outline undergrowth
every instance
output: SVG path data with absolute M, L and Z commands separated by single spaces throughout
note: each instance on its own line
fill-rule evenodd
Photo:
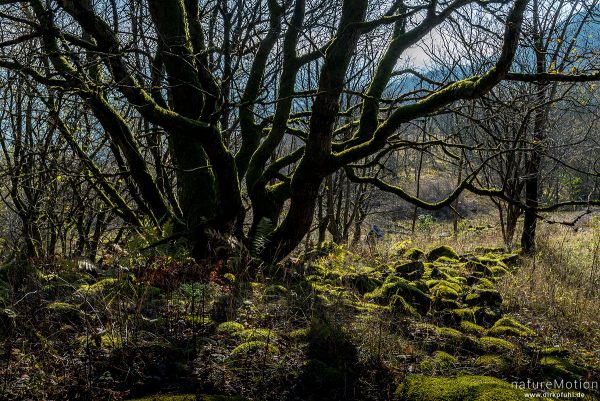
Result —
M 0 398 L 5 400 L 44 399 L 122 400 L 129 399 L 282 400 L 429 400 L 432 393 L 444 400 L 468 392 L 486 397 L 496 393 L 514 399 L 524 399 L 524 391 L 510 388 L 510 380 L 594 379 L 599 376 L 598 263 L 600 236 L 596 220 L 575 232 L 553 226 L 541 228 L 539 250 L 533 257 L 502 249 L 485 230 L 464 230 L 458 237 L 436 237 L 436 227 L 411 238 L 388 238 L 374 247 L 350 250 L 329 242 L 276 266 L 248 265 L 250 258 L 238 251 L 231 259 L 196 265 L 181 249 L 163 248 L 144 253 L 136 251 L 140 244 L 131 244 L 122 254 L 109 256 L 93 271 L 84 270 L 77 262 L 53 259 L 6 264 L 0 268 Z

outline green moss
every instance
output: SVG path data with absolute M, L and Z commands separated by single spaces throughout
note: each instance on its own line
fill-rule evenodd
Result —
M 394 243 L 390 248 L 390 252 L 395 255 L 400 256 L 404 255 L 407 251 L 412 243 L 413 242 L 409 239 Z
M 456 321 L 459 322 L 467 321 L 470 322 L 475 322 L 475 311 L 471 308 L 455 308 L 457 309 L 452 309 L 452 313 L 455 318 Z
M 585 368 L 575 365 L 573 362 L 566 358 L 550 356 L 546 356 L 541 358 L 539 363 L 541 368 L 542 373 L 545 377 L 553 379 L 556 378 L 560 378 L 566 380 L 576 380 L 586 375 L 587 371 Z
M 228 321 L 228 322 L 221 323 L 217 328 L 217 332 L 231 334 L 229 335 L 235 334 L 244 330 L 244 326 L 240 323 L 232 321 Z
M 55 302 L 48 304 L 46 308 L 56 314 L 70 318 L 81 318 L 84 314 L 84 313 L 79 306 L 63 302 Z
M 419 260 L 425 253 L 424 251 L 418 248 L 414 247 L 409 249 L 403 254 L 404 257 L 413 260 Z
M 494 290 L 495 288 L 494 284 L 488 279 L 484 278 L 479 278 L 473 287 L 474 289 L 489 290 Z
M 233 357 L 244 355 L 255 354 L 255 353 L 264 352 L 272 354 L 276 354 L 279 352 L 277 347 L 273 344 L 269 344 L 263 341 L 249 341 L 241 344 L 236 347 L 231 351 L 230 355 Z
M 456 284 L 462 286 L 466 284 L 466 279 L 460 276 L 461 272 L 455 269 L 445 266 L 434 265 L 431 268 L 431 270 L 429 274 L 426 278 L 448 281 Z
M 394 265 L 395 272 L 403 277 L 411 279 L 418 279 L 423 276 L 425 271 L 423 262 L 419 261 L 412 261 L 410 262 L 399 262 Z
M 439 327 L 432 324 L 424 323 L 418 323 L 413 326 L 414 331 L 417 336 L 435 336 L 450 342 L 458 343 L 462 341 L 464 337 L 462 333 L 458 330 L 446 327 Z
M 464 268 L 464 264 L 440 265 L 437 261 L 433 263 L 440 272 L 443 272 L 444 279 L 449 281 L 454 282 L 462 286 L 467 283 L 466 277 L 463 276 L 468 273 Z
M 565 348 L 557 347 L 545 347 L 547 348 L 543 348 L 539 349 L 539 354 L 545 356 L 565 357 L 569 355 L 569 350 Z
M 390 304 L 389 305 L 392 313 L 397 314 L 403 316 L 413 316 L 417 317 L 420 316 L 416 309 L 411 306 L 402 296 L 398 295 L 394 295 L 390 300 Z
M 79 336 L 78 339 L 82 346 L 87 347 L 88 345 L 92 347 L 98 346 L 102 348 L 113 349 L 117 349 L 122 348 L 124 344 L 123 340 L 120 336 L 108 334 L 104 334 L 97 337 L 93 337 Z
M 281 285 L 270 285 L 265 288 L 264 292 L 264 296 L 267 298 L 278 298 L 286 295 L 288 291 L 287 288 Z
M 447 257 L 445 258 L 451 259 L 458 260 L 459 256 L 452 248 L 446 245 L 445 245 L 432 249 L 427 255 L 427 261 L 435 261 L 442 257 Z
M 480 298 L 478 293 L 469 293 L 465 298 L 465 302 L 468 304 L 476 304 L 480 302 L 479 299 Z
M 481 289 L 467 295 L 464 299 L 467 305 L 474 306 L 484 306 L 499 307 L 502 303 L 502 297 L 499 292 L 495 290 L 491 290 Z
M 198 401 L 249 401 L 245 398 L 240 396 L 212 395 L 199 395 L 197 399 L 195 394 L 187 394 L 171 395 L 165 394 L 167 395 L 156 395 L 140 398 L 135 399 L 129 401 Z
M 509 273 L 508 269 L 506 267 L 500 266 L 493 266 L 489 267 L 489 274 L 493 277 L 497 277 L 505 275 Z
M 389 309 L 390 307 L 374 303 L 357 300 L 350 303 L 352 307 L 356 312 L 364 312 L 372 314 L 381 312 Z
M 508 269 L 508 266 L 502 262 L 499 258 L 488 255 L 489 256 L 480 256 L 476 258 L 478 262 L 487 266 L 499 266 L 505 268 L 503 269 Z
M 461 376 L 454 378 L 435 377 L 419 375 L 409 375 L 396 391 L 396 400 L 401 401 L 516 401 L 527 400 L 523 390 L 516 389 L 509 383 L 499 379 L 487 376 Z
M 210 326 L 214 324 L 214 323 L 210 318 L 203 316 L 197 316 L 185 315 L 184 317 L 183 315 L 183 320 L 193 325 L 199 325 Z M 153 319 L 155 320 L 157 324 L 164 324 L 164 319 L 160 318 L 162 319 Z
M 440 372 L 447 371 L 454 367 L 458 362 L 457 358 L 443 351 L 436 351 L 432 356 L 424 359 L 419 365 L 420 370 L 424 373 L 428 374 L 432 374 Z
M 513 343 L 499 338 L 486 336 L 479 339 L 479 343 L 484 350 L 491 352 L 506 353 L 511 352 L 517 348 Z
M 437 297 L 433 297 L 432 304 L 432 309 L 436 310 L 437 311 L 446 311 L 456 309 L 460 309 L 461 305 L 456 299 L 452 299 Z
M 485 333 L 485 328 L 477 324 L 470 321 L 465 321 L 463 320 L 460 325 L 461 330 L 465 333 L 470 334 L 481 336 Z
M 520 255 L 512 253 L 514 254 L 505 254 L 500 257 L 499 260 L 501 260 L 505 265 L 510 266 L 515 266 L 519 261 L 519 256 Z
M 382 285 L 382 281 L 369 275 L 365 273 L 356 273 L 354 274 L 348 275 L 344 281 L 344 283 L 352 288 L 356 289 L 359 293 L 364 294 L 373 291 Z
M 436 297 L 442 298 L 457 299 L 462 291 L 462 289 L 460 285 L 447 281 L 440 280 L 430 290 L 431 294 Z
M 297 329 L 292 331 L 287 334 L 287 337 L 294 341 L 301 342 L 303 342 L 308 341 L 309 337 L 309 329 L 304 328 L 306 329 Z
M 435 259 L 435 263 L 437 264 L 448 265 L 454 265 L 456 264 L 458 259 L 458 254 L 457 257 L 442 256 Z
M 141 398 L 137 398 L 129 401 L 196 401 L 196 394 L 174 395 L 164 394 L 166 395 L 154 395 L 146 397 Z
M 512 336 L 525 337 L 535 335 L 535 331 L 534 331 L 522 324 L 509 317 L 503 317 L 496 322 L 493 327 L 488 330 L 488 334 L 494 336 L 502 335 L 505 336 Z
M 78 290 L 79 293 L 87 295 L 95 295 L 105 293 L 110 290 L 115 288 L 118 283 L 117 278 L 106 278 L 95 283 L 90 285 L 86 284 L 82 285 Z
M 506 371 L 510 366 L 510 361 L 505 357 L 500 355 L 490 354 L 489 355 L 485 355 L 478 357 L 475 361 L 475 366 L 487 369 L 487 370 L 502 371 Z
M 504 247 L 481 246 L 475 246 L 477 247 L 473 248 L 473 252 L 481 254 L 493 254 L 502 253 L 506 250 L 505 249 Z M 487 227 L 481 227 L 484 229 Z
M 365 298 L 380 303 L 384 303 L 390 300 L 393 295 L 400 295 L 408 302 L 419 310 L 422 311 L 426 311 L 429 307 L 431 300 L 415 283 L 399 277 L 393 276 L 389 276 L 381 287 L 377 288 L 375 291 L 365 294 Z
M 249 401 L 247 398 L 239 396 L 214 395 L 208 395 L 204 394 L 206 395 L 199 395 L 198 401 Z
M 247 329 L 235 332 L 234 336 L 242 338 L 247 341 L 256 340 L 264 341 L 271 340 L 271 341 L 276 338 L 276 334 L 272 331 L 267 329 L 258 328 L 254 329 Z
M 472 260 L 467 263 L 467 268 L 475 274 L 484 275 L 490 275 L 490 271 L 488 266 L 487 265 L 476 260 Z

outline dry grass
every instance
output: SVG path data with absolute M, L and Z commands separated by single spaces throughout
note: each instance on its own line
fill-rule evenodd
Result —
M 198 283 L 195 276 L 162 288 L 156 274 L 120 274 L 115 285 L 108 279 L 84 277 L 58 265 L 28 276 L 31 283 L 19 285 L 20 291 L 29 295 L 14 305 L 17 318 L 10 337 L 0 348 L 0 357 L 8 360 L 0 368 L 0 399 L 55 398 L 92 394 L 104 399 L 119 399 L 129 395 L 150 393 L 154 389 L 187 390 L 191 382 L 203 391 L 246 395 L 264 400 L 291 399 L 327 390 L 331 399 L 348 399 L 347 390 L 360 401 L 390 399 L 399 381 L 408 373 L 418 371 L 430 352 L 421 339 L 414 336 L 412 321 L 428 322 L 429 316 L 411 317 L 393 312 L 384 304 L 370 303 L 350 280 L 352 274 L 372 272 L 376 278 L 379 266 L 393 263 L 398 242 L 427 251 L 439 245 L 450 245 L 460 254 L 472 253 L 477 247 L 494 248 L 502 246 L 502 235 L 493 215 L 459 223 L 459 234 L 453 235 L 452 222 L 436 222 L 420 226 L 414 235 L 389 235 L 370 249 L 366 244 L 347 253 L 341 246 L 319 258 L 291 263 L 279 273 L 264 272 L 249 283 L 232 274 L 212 283 Z M 516 271 L 496 283 L 504 298 L 503 310 L 536 330 L 535 345 L 567 348 L 570 355 L 600 371 L 600 288 L 600 223 L 594 220 L 574 229 L 557 225 L 540 225 L 538 254 L 523 259 Z M 74 304 L 79 312 L 73 316 L 40 306 L 56 301 Z M 471 361 L 471 354 L 464 354 L 452 371 L 478 372 Z M 218 329 L 221 321 L 235 321 L 243 330 L 229 333 Z M 77 285 L 66 287 L 52 281 L 61 276 L 77 278 Z M 165 266 L 154 273 L 178 268 L 162 259 Z M 168 366 L 168 374 L 161 373 L 162 366 Z M 401 222 L 402 227 L 410 227 L 410 222 Z M 80 341 L 88 335 L 93 341 Z
M 503 294 L 506 311 L 520 316 L 522 321 L 531 323 L 546 341 L 548 346 L 558 346 L 587 352 L 590 360 L 596 367 L 600 365 L 600 219 L 592 217 L 574 227 L 565 225 L 538 223 L 538 251 L 530 257 L 523 258 L 518 270 L 498 283 L 499 291 Z M 392 235 L 377 245 L 376 254 L 389 255 L 394 252 L 392 244 L 404 241 L 408 244 L 426 250 L 441 245 L 450 245 L 460 254 L 466 254 L 478 247 L 496 248 L 504 246 L 496 215 L 490 214 L 476 219 L 460 221 L 458 234 L 454 236 L 452 222 L 436 222 L 428 227 L 421 227 L 412 235 Z M 567 214 L 554 216 L 556 221 L 570 221 L 573 216 Z M 402 227 L 410 227 L 410 220 L 398 223 Z M 520 239 L 520 233 L 516 233 L 515 240 Z M 371 252 L 366 248 L 365 253 Z
M 534 324 L 550 345 L 577 348 L 591 352 L 590 357 L 600 358 L 600 321 L 599 317 L 600 305 L 600 222 L 593 220 L 575 230 L 570 227 L 544 224 L 540 227 L 537 253 L 530 258 L 525 259 L 519 269 L 513 276 L 507 277 L 499 284 L 508 308 Z

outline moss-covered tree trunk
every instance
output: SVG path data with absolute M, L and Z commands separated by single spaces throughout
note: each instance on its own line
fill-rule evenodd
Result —
M 328 47 L 319 81 L 318 95 L 313 104 L 305 152 L 296 169 L 291 182 L 290 208 L 284 220 L 273 235 L 271 243 L 266 247 L 262 255 L 265 259 L 276 260 L 288 254 L 298 245 L 309 230 L 312 223 L 320 188 L 324 178 L 336 169 L 332 164 L 332 135 L 339 108 L 339 99 L 345 83 L 348 66 L 361 33 L 358 25 L 365 17 L 368 1 L 364 0 L 344 2 L 336 40 Z

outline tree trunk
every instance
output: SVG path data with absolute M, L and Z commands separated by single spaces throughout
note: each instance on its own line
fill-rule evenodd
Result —
M 527 168 L 525 180 L 525 203 L 528 208 L 524 212 L 524 218 L 522 235 L 521 240 L 521 246 L 524 252 L 532 252 L 535 248 L 535 240 L 537 221 L 537 215 L 535 209 L 539 204 L 539 182 L 542 157 L 542 147 L 546 136 L 545 132 L 547 119 L 546 92 L 547 82 L 539 82 L 535 84 L 538 109 L 535 112 L 533 134 L 531 140 L 533 148 Z M 534 42 L 536 58 L 536 71 L 538 74 L 546 72 L 546 54 L 543 50 L 543 39 L 539 27 L 540 21 L 539 17 L 538 0 L 535 0 L 533 13 L 534 33 Z

